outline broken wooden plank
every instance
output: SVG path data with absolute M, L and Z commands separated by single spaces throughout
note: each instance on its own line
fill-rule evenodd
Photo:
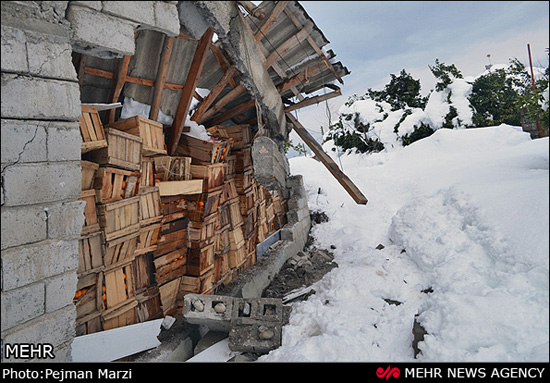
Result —
M 303 126 L 292 114 L 287 112 L 286 114 L 287 118 L 294 127 L 294 129 L 303 141 L 307 144 L 317 157 L 329 171 L 344 188 L 357 204 L 366 204 L 368 200 L 351 180 L 339 168 L 329 155 L 325 153 L 320 145 Z
M 195 111 L 193 115 L 190 119 L 197 122 L 201 120 L 204 114 L 210 107 L 214 101 L 223 90 L 237 72 L 236 67 L 230 67 L 225 73 L 221 80 L 213 87 L 211 91 L 202 102 Z
M 200 39 L 192 61 L 179 103 L 170 132 L 169 145 L 168 150 L 170 155 L 174 155 L 179 141 L 180 136 L 183 131 L 184 126 L 192 99 L 193 93 L 195 89 L 207 56 L 208 48 L 212 40 L 213 34 L 213 30 L 210 26 Z
M 161 343 L 157 338 L 160 332 L 160 326 L 164 319 L 158 319 L 137 324 L 75 337 L 71 346 L 72 361 L 77 362 L 109 362 L 147 350 L 158 347 Z
M 149 116 L 150 120 L 157 120 L 160 108 L 160 104 L 162 96 L 162 92 L 164 88 L 168 66 L 170 59 L 174 43 L 175 37 L 171 36 L 166 36 L 165 39 L 163 50 L 161 54 L 161 60 L 156 78 L 153 99 Z

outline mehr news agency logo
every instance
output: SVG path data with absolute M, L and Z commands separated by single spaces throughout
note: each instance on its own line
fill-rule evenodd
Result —
M 524 366 L 520 364 L 517 366 L 509 366 L 509 364 L 503 364 L 502 366 L 482 367 L 469 367 L 457 366 L 435 367 L 408 367 L 402 368 L 389 366 L 385 367 L 378 367 L 376 370 L 376 377 L 380 379 L 389 380 L 400 378 L 424 379 L 428 378 L 453 379 L 451 378 L 465 379 L 485 379 L 483 378 L 496 379 L 500 378 L 509 379 L 541 379 L 546 377 L 545 370 L 547 368 L 538 365 Z

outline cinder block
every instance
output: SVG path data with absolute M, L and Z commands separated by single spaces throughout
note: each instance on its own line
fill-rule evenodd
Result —
M 175 2 L 156 1 L 154 2 L 155 22 L 155 29 L 159 30 L 165 33 L 170 36 L 175 36 L 179 34 L 180 24 L 177 7 L 177 3 L 173 4 Z
M 30 73 L 34 75 L 46 77 L 77 81 L 76 71 L 73 64 L 71 55 L 72 49 L 70 45 L 68 37 L 26 31 L 27 40 L 28 68 Z
M 0 142 L 1 152 L 1 164 L 35 162 L 47 161 L 47 136 L 45 128 L 41 122 L 1 119 L 1 138 Z
M 68 162 L 25 164 L 17 164 L 6 168 L 4 172 L 3 186 L 4 192 L 4 200 L 5 206 L 15 206 L 35 204 L 46 202 L 52 202 L 66 200 L 77 200 L 81 192 L 81 170 L 80 161 L 66 161 Z
M 73 202 L 66 202 L 49 205 L 45 208 L 47 216 L 48 226 L 48 238 L 53 239 L 78 239 L 81 234 L 84 221 L 84 208 L 87 202 L 83 201 L 77 201 Z
M 47 133 L 48 161 L 72 161 L 81 159 L 81 146 L 82 140 L 78 123 L 57 123 L 48 125 Z
M 21 76 L 13 74 L 2 73 L 1 78 L 2 96 L 1 111 L 2 117 L 22 119 L 36 119 L 69 121 L 78 121 L 81 113 L 80 100 L 80 91 L 78 83 L 59 80 L 45 79 L 33 77 Z
M 37 317 L 44 313 L 44 283 L 36 283 L 14 290 L 1 292 L 1 312 L 2 332 L 15 326 Z
M 236 297 L 233 305 L 232 322 L 237 325 L 246 324 L 281 324 L 283 319 L 283 308 L 281 299 L 271 298 L 250 298 L 244 299 Z
M 1 30 L 1 71 L 20 72 L 28 72 L 27 50 L 26 45 L 26 35 L 22 30 L 3 25 L 2 23 Z
M 234 325 L 229 333 L 229 339 L 228 346 L 232 351 L 245 352 L 266 353 L 281 346 L 282 342 L 282 326 L 279 324 L 242 324 L 238 325 Z
M 103 12 L 116 17 L 125 19 L 142 25 L 155 26 L 155 17 L 153 5 L 154 1 L 104 1 L 102 11 Z
M 76 310 L 74 305 L 69 305 L 60 310 L 42 316 L 28 323 L 8 331 L 2 333 L 3 342 L 12 344 L 15 343 L 51 343 L 54 347 L 55 361 L 71 361 L 62 359 L 69 356 L 63 351 L 58 354 L 56 350 L 59 345 L 62 351 L 65 345 L 73 339 L 75 335 L 75 326 Z
M 104 57 L 115 57 L 125 55 L 133 55 L 135 51 L 134 30 L 137 26 L 137 24 L 93 10 L 89 8 L 70 4 L 67 10 L 66 17 L 71 23 L 71 27 L 73 32 L 73 48 L 92 55 L 98 55 Z M 138 10 L 142 9 L 139 3 L 136 8 Z M 121 4 L 126 5 L 126 2 L 120 2 Z M 117 2 L 107 2 L 110 3 L 119 3 Z
M 190 324 L 204 325 L 214 331 L 229 331 L 231 328 L 231 323 L 234 298 L 227 296 L 210 295 L 188 294 L 184 296 L 183 316 Z
M 2 278 L 4 291 L 6 291 L 41 281 L 45 278 L 58 275 L 70 271 L 76 271 L 78 264 L 78 239 L 65 241 L 59 240 L 49 240 L 38 242 L 36 244 L 20 246 L 2 251 Z
M 43 207 L 33 206 L 27 207 L 2 207 L 1 216 L 1 246 L 2 250 L 8 248 L 44 240 L 47 236 L 46 214 Z
M 49 313 L 73 304 L 73 300 L 74 294 L 77 288 L 77 276 L 76 272 L 70 272 L 47 279 L 45 283 L 45 311 Z

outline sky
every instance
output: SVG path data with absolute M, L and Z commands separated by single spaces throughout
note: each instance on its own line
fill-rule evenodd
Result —
M 549 27 L 549 2 L 545 1 L 314 1 L 300 1 L 301 4 L 330 42 L 324 49 L 332 49 L 336 54 L 336 61 L 341 61 L 352 73 L 343 78 L 342 96 L 327 101 L 333 120 L 340 106 L 353 94 L 363 95 L 368 88 L 381 89 L 389 82 L 390 74 L 398 74 L 403 68 L 421 83 L 423 96 L 428 94 L 436 82 L 428 66 L 434 65 L 436 57 L 446 64 L 455 64 L 464 76 L 475 76 L 481 73 L 487 64 L 508 64 L 510 59 L 517 58 L 528 67 L 529 61 L 526 44 L 530 44 L 533 64 L 548 67 Z M 320 132 L 320 126 L 328 127 L 327 104 L 322 104 L 299 110 L 297 115 L 302 124 L 313 133 Z

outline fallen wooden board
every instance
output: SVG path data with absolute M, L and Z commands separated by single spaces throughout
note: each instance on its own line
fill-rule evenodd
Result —
M 326 154 L 320 145 L 294 116 L 290 113 L 286 113 L 287 119 L 291 122 L 294 127 L 294 129 L 301 139 L 306 143 L 321 162 L 344 188 L 357 204 L 366 204 L 368 200 L 353 182 L 341 171 L 337 165 L 328 154 Z
M 196 180 L 168 181 L 163 181 L 155 183 L 159 188 L 160 196 L 189 195 L 194 194 L 201 194 L 203 190 L 203 179 L 198 179 Z
M 160 327 L 164 319 L 155 320 L 85 335 L 74 338 L 72 344 L 72 358 L 73 362 L 109 362 L 150 349 L 157 347 L 161 344 L 157 337 L 160 332 Z

